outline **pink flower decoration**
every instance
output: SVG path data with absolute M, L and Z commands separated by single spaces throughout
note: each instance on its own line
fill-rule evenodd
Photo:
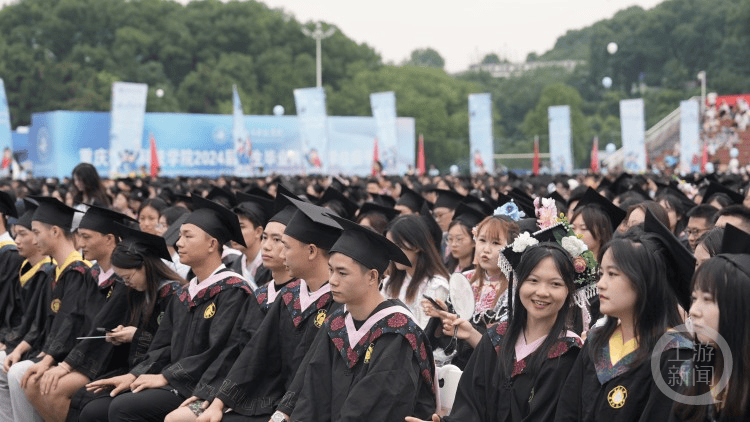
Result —
M 585 271 L 587 267 L 586 262 L 584 258 L 580 256 L 579 256 L 574 259 L 574 266 L 575 270 L 577 273 L 581 273 Z

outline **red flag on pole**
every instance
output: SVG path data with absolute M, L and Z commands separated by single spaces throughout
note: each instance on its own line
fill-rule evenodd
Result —
M 705 173 L 706 171 L 706 166 L 708 162 L 708 155 L 707 142 L 704 141 L 703 146 L 702 156 L 701 163 L 701 173 Z
M 422 134 L 420 134 L 418 140 L 418 146 L 417 167 L 417 171 L 420 176 L 424 175 L 426 171 L 425 160 L 424 143 L 424 139 Z
M 538 136 L 535 136 L 534 141 L 534 149 L 533 164 L 533 168 L 532 170 L 534 175 L 538 175 L 539 173 L 540 162 L 539 151 L 539 141 Z
M 376 176 L 378 175 L 378 171 L 377 166 L 378 168 L 379 155 L 378 140 L 375 136 L 374 141 L 373 160 L 371 174 L 372 172 L 372 176 Z
M 155 139 L 153 134 L 150 134 L 150 174 L 151 178 L 155 178 L 158 176 L 159 168 L 159 162 L 157 152 Z
M 599 168 L 598 149 L 599 151 L 598 142 L 598 138 L 596 135 L 593 140 L 593 143 L 591 155 L 591 172 L 595 174 L 599 174 Z

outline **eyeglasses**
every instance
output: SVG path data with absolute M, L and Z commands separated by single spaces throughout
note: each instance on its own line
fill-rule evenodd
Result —
M 709 230 L 709 228 L 697 229 L 699 228 L 687 228 L 686 227 L 685 232 L 689 238 L 694 236 L 697 237 L 701 235 L 705 232 Z

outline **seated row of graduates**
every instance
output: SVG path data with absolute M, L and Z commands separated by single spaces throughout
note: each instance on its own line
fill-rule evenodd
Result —
M 130 345 L 114 346 L 97 339 L 74 342 L 68 352 L 32 365 L 24 374 L 25 393 L 45 420 L 66 420 L 60 410 L 69 406 L 68 420 L 103 420 L 203 420 L 268 420 L 275 409 L 295 420 L 397 420 L 409 414 L 426 420 L 435 408 L 435 385 L 431 351 L 425 336 L 399 301 L 382 299 L 377 287 L 390 259 L 408 265 L 404 253 L 386 239 L 344 220 L 329 218 L 322 209 L 279 194 L 275 208 L 266 235 L 281 243 L 288 272 L 281 283 L 272 282 L 254 296 L 240 276 L 221 266 L 221 245 L 230 240 L 243 243 L 234 214 L 210 201 L 195 200 L 195 209 L 182 226 L 179 243 L 180 258 L 197 276 L 184 288 L 174 282 L 174 274 L 156 257 L 169 258 L 163 239 L 111 224 L 120 217 L 92 206 L 78 227 L 123 237 L 110 260 L 130 288 L 146 290 L 139 302 L 132 291 L 104 281 L 95 266 L 89 273 L 106 303 L 78 333 L 127 324 L 138 328 Z M 565 327 L 577 287 L 572 257 L 555 242 L 542 243 L 511 259 L 519 283 L 509 294 L 513 304 L 510 321 L 492 326 L 482 337 L 463 374 L 450 420 L 655 420 L 672 415 L 672 403 L 651 378 L 651 350 L 664 333 L 671 337 L 658 365 L 664 378 L 682 365 L 679 351 L 692 350 L 692 343 L 678 333 L 666 330 L 682 323 L 676 300 L 697 320 L 703 317 L 690 307 L 691 254 L 654 221 L 649 234 L 636 228 L 608 243 L 600 252 L 602 275 L 597 285 L 603 300 L 599 310 L 609 318 L 591 331 L 581 354 L 581 339 Z M 723 255 L 709 261 L 715 270 L 696 273 L 697 295 L 708 293 L 715 304 L 731 290 L 748 293 L 748 268 L 736 264 L 748 258 Z M 738 400 L 722 409 L 684 408 L 681 415 L 713 413 L 726 416 L 748 408 L 736 364 L 727 394 Z M 706 274 L 731 274 L 738 284 L 727 291 Z M 725 318 L 714 322 L 722 335 L 734 338 L 727 330 L 737 330 Z M 68 263 L 76 256 L 48 249 L 47 254 Z M 730 345 L 738 357 L 748 345 L 741 340 Z M 65 300 L 52 307 L 57 296 L 48 302 L 56 320 Z M 78 306 L 91 312 L 96 296 Z M 90 222 L 101 213 L 101 224 Z M 69 315 L 67 325 L 80 320 Z M 60 204 L 51 204 L 61 216 Z M 678 281 L 668 287 L 663 280 Z

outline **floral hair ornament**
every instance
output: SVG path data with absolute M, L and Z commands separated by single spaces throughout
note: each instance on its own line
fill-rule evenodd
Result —
M 593 253 L 573 230 L 563 213 L 558 215 L 554 199 L 537 198 L 534 202 L 538 225 L 541 229 L 534 233 L 525 232 L 518 236 L 513 243 L 506 246 L 499 255 L 498 265 L 508 280 L 516 279 L 514 269 L 520 262 L 522 254 L 528 247 L 536 245 L 542 242 L 554 241 L 561 245 L 572 257 L 575 270 L 574 281 L 578 287 L 574 295 L 574 301 L 583 311 L 585 320 L 588 313 L 586 306 L 591 298 L 599 295 L 596 287 L 598 263 Z
M 518 206 L 512 201 L 506 203 L 500 207 L 496 208 L 493 214 L 495 216 L 505 216 L 516 222 L 523 218 L 527 217 L 524 212 L 519 210 Z

